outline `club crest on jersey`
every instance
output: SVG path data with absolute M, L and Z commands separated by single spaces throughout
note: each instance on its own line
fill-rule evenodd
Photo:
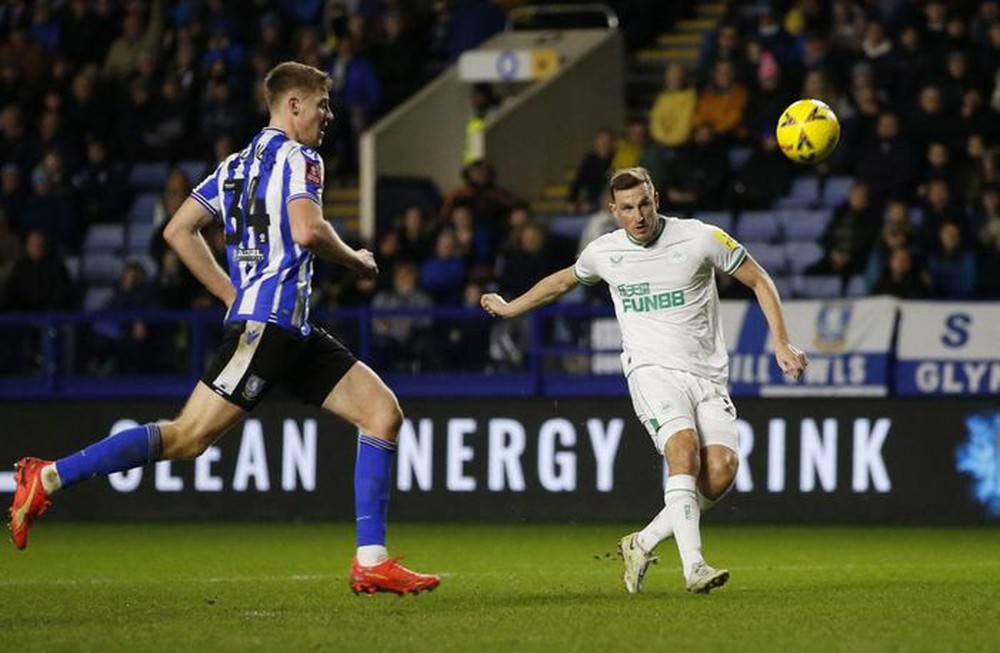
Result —
M 317 185 L 323 184 L 322 182 L 319 165 L 317 163 L 307 160 L 305 164 L 305 176 L 306 182 Z
M 244 386 L 242 393 L 243 398 L 248 401 L 252 401 L 260 395 L 264 388 L 266 382 L 260 377 L 251 373 L 248 377 Z

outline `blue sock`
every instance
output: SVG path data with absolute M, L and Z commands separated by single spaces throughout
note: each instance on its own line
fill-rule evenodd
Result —
M 397 444 L 363 434 L 359 438 L 355 474 L 355 491 L 357 546 L 376 545 L 384 545 L 386 541 L 386 524 L 390 487 L 391 467 Z
M 106 475 L 155 462 L 162 458 L 162 441 L 159 426 L 153 422 L 121 431 L 89 446 L 74 454 L 55 462 L 63 489 L 82 480 Z

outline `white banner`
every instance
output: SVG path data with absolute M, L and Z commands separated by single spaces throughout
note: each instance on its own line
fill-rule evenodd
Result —
M 1000 323 L 1000 305 L 993 303 L 950 302 L 902 302 L 897 349 L 896 384 L 897 392 L 902 395 L 1000 395 L 1000 338 L 997 334 Z

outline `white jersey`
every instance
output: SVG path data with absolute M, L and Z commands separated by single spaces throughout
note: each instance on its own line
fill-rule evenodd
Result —
M 697 220 L 660 216 L 663 226 L 658 237 L 645 244 L 636 243 L 622 228 L 593 240 L 581 253 L 574 267 L 574 274 L 581 283 L 592 285 L 603 279 L 609 286 L 622 335 L 623 347 L 622 361 L 625 374 L 643 365 L 654 365 L 686 371 L 722 384 L 728 381 L 728 356 L 719 316 L 719 301 L 715 281 L 715 268 L 732 275 L 747 256 L 745 249 L 724 231 Z

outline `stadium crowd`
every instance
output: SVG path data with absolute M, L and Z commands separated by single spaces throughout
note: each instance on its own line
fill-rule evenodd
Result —
M 356 0 L 350 1 L 100 0 L 12 0 L 0 6 L 0 302 L 6 312 L 70 308 L 184 308 L 212 303 L 158 236 L 164 221 L 187 195 L 196 178 L 259 128 L 265 117 L 260 80 L 273 63 L 291 58 L 329 70 L 338 122 L 321 151 L 328 161 L 327 184 L 336 184 L 356 174 L 358 133 L 463 52 L 503 27 L 504 11 L 488 0 Z M 1000 182 L 996 172 L 1000 132 L 1000 3 L 923 0 L 780 0 L 773 2 L 729 2 L 722 22 L 704 43 L 696 66 L 668 65 L 656 96 L 632 106 L 630 123 L 601 130 L 577 168 L 563 213 L 576 216 L 587 239 L 614 224 L 601 208 L 606 177 L 613 168 L 644 164 L 657 180 L 665 213 L 728 212 L 738 227 L 745 212 L 780 207 L 803 174 L 823 185 L 843 176 L 854 180 L 818 239 L 824 254 L 804 273 L 865 280 L 864 291 L 908 297 L 1000 297 Z M 487 161 L 472 161 L 463 168 L 463 186 L 446 190 L 443 205 L 410 206 L 372 243 L 384 272 L 376 283 L 328 269 L 318 270 L 314 299 L 319 308 L 373 304 L 384 307 L 472 306 L 484 286 L 517 295 L 544 274 L 572 260 L 578 248 L 547 229 L 551 216 L 532 216 L 529 201 L 502 188 L 502 174 Z M 148 160 L 173 164 L 157 202 L 148 208 L 149 237 L 136 261 L 124 266 L 115 289 L 88 303 L 78 264 L 90 228 L 123 222 L 137 199 L 130 183 L 132 167 Z M 812 168 L 795 167 L 782 156 L 773 138 L 774 119 L 791 100 L 807 96 L 826 100 L 842 120 L 842 142 L 831 160 Z M 379 334 L 402 342 L 412 325 L 379 324 Z M 224 239 L 219 232 L 209 239 L 221 259 Z

